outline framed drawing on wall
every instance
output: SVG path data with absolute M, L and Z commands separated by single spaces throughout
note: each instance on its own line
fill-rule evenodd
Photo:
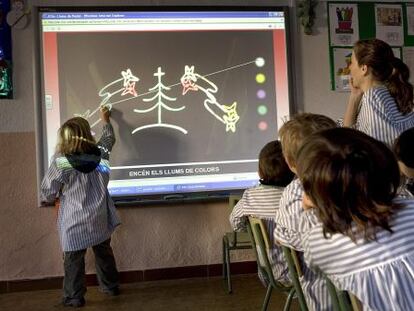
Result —
M 349 82 L 350 76 L 350 71 L 349 67 L 351 62 L 352 48 L 333 48 L 333 58 L 335 82 L 335 91 L 350 91 L 350 86 Z

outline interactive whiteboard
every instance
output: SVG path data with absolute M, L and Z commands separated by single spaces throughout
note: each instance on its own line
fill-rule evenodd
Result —
M 104 105 L 112 110 L 112 123 L 115 129 L 117 142 L 111 154 L 111 179 L 108 189 L 116 201 L 164 199 L 222 195 L 258 184 L 257 159 L 260 149 L 268 142 L 277 138 L 277 132 L 283 119 L 290 114 L 288 71 L 287 24 L 286 9 L 270 7 L 241 8 L 233 7 L 150 7 L 116 10 L 105 8 L 93 8 L 42 8 L 39 14 L 40 21 L 43 98 L 43 163 L 46 168 L 55 148 L 58 127 L 72 116 L 83 116 L 90 122 L 93 133 L 98 140 L 101 130 L 98 108 Z

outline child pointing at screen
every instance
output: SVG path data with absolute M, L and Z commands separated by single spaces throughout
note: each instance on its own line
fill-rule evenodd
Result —
M 119 278 L 114 256 L 110 243 L 111 234 L 120 223 L 112 200 L 109 195 L 107 188 L 109 180 L 109 154 L 115 142 L 114 131 L 109 119 L 110 113 L 107 108 L 101 108 L 101 118 L 104 124 L 101 139 L 96 143 L 92 135 L 88 121 L 80 117 L 71 118 L 63 124 L 59 130 L 56 152 L 41 185 L 41 200 L 43 206 L 53 205 L 55 200 L 59 198 L 60 204 L 57 222 L 61 245 L 64 253 L 64 265 L 63 306 L 82 307 L 85 303 L 84 296 L 86 292 L 84 277 L 85 273 L 85 265 L 84 258 L 87 248 L 92 247 L 95 256 L 97 277 L 102 291 L 110 295 L 119 295 Z

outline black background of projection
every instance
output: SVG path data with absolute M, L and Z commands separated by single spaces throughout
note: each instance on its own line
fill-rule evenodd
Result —
M 145 93 L 158 82 L 154 74 L 159 66 L 165 74 L 162 81 L 165 86 L 176 84 L 168 91 L 164 91 L 165 95 L 176 98 L 176 102 L 164 100 L 165 105 L 175 108 L 185 106 L 185 110 L 174 112 L 162 109 L 162 121 L 180 126 L 188 131 L 187 135 L 173 129 L 165 128 L 155 128 L 147 129 L 131 134 L 138 127 L 157 122 L 157 109 L 144 114 L 136 113 L 132 109 L 146 109 L 151 107 L 157 102 L 144 102 L 143 99 L 154 97 L 155 93 L 148 94 L 134 98 L 130 93 L 120 97 L 120 93 L 111 98 L 109 102 L 123 101 L 114 105 L 113 123 L 117 136 L 117 142 L 111 156 L 111 166 L 120 166 L 234 160 L 243 159 L 256 159 L 260 150 L 264 144 L 277 137 L 276 106 L 273 55 L 273 42 L 272 31 L 184 31 L 180 32 L 80 33 L 58 33 L 58 41 L 59 83 L 62 121 L 87 110 L 95 110 L 103 99 L 98 94 L 100 89 L 115 80 L 122 78 L 121 71 L 130 68 L 133 74 L 140 79 L 135 86 L 138 95 Z M 204 108 L 203 102 L 208 98 L 202 91 L 189 91 L 183 96 L 180 78 L 184 73 L 185 65 L 195 66 L 195 71 L 202 76 L 222 70 L 224 71 L 206 77 L 218 86 L 218 91 L 215 95 L 220 104 L 231 105 L 235 100 L 240 118 L 236 126 L 236 132 L 226 132 L 224 124 L 220 122 Z M 266 66 L 259 68 L 253 63 L 233 69 L 223 70 L 230 67 L 255 60 L 258 56 L 264 58 Z M 237 166 L 237 171 L 255 171 L 258 164 L 244 164 L 244 170 Z M 268 113 L 264 116 L 258 115 L 257 108 L 261 103 L 268 107 Z M 258 84 L 255 79 L 257 73 L 265 73 L 266 79 L 265 84 Z M 266 90 L 266 99 L 258 99 L 256 94 L 259 89 Z M 266 131 L 259 130 L 258 123 L 265 120 L 269 126 Z M 100 136 L 101 123 L 92 129 Z M 91 124 L 98 119 L 98 113 L 89 119 Z M 112 91 L 122 87 L 122 81 L 115 87 L 111 87 Z M 112 170 L 112 179 L 117 178 Z

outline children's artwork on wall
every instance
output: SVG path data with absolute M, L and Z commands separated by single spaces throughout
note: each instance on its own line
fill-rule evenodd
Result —
M 409 67 L 410 71 L 410 72 L 414 72 L 414 47 L 404 47 L 403 50 L 402 55 L 404 63 Z M 411 74 L 409 79 L 410 83 L 414 83 L 414 75 Z
M 0 99 L 8 99 L 12 98 L 13 92 L 12 82 L 11 55 L 11 32 L 10 28 L 6 22 L 6 15 L 10 9 L 10 0 L 0 0 Z
M 377 4 L 375 7 L 376 33 L 376 37 L 386 42 L 392 46 L 402 46 L 404 43 L 403 24 L 402 9 L 402 5 Z
M 335 48 L 333 49 L 335 80 L 335 91 L 350 91 L 350 86 L 349 82 L 350 76 L 350 71 L 349 67 L 351 63 L 352 48 Z
M 336 46 L 350 46 L 359 39 L 358 9 L 357 4 L 345 3 L 329 3 L 329 12 L 330 34 L 331 45 Z
M 356 41 L 361 40 L 377 38 L 386 42 L 392 47 L 395 57 L 402 59 L 410 68 L 411 74 L 414 70 L 414 4 L 409 4 L 405 2 L 379 3 L 365 1 L 351 2 L 328 1 L 326 8 L 329 15 L 329 38 L 330 74 L 331 90 L 338 91 L 345 91 L 349 90 L 349 81 L 346 76 L 347 68 L 345 64 L 348 56 L 346 50 L 352 51 L 353 46 Z M 414 82 L 414 74 L 411 75 L 411 82 Z
M 414 5 L 407 5 L 406 9 L 407 23 L 407 35 L 413 36 L 414 34 Z

